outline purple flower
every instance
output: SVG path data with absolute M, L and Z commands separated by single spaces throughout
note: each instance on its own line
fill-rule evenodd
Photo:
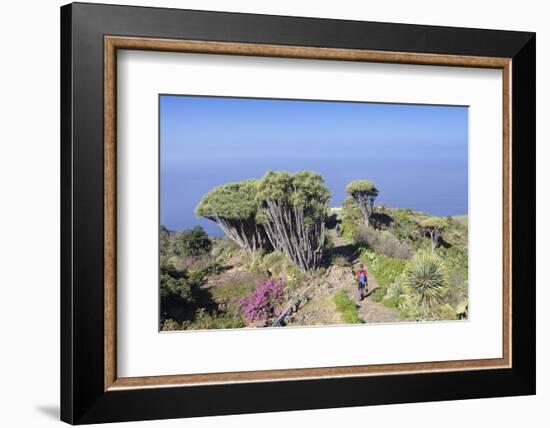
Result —
M 243 318 L 248 322 L 259 321 L 264 321 L 272 317 L 277 315 L 278 305 L 281 303 L 283 291 L 283 283 L 271 280 L 267 280 L 259 283 L 254 291 L 249 295 L 243 298 L 237 298 Z

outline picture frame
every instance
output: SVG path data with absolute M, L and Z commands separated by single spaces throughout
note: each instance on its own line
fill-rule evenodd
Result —
M 535 37 L 534 33 L 213 12 L 75 3 L 61 7 L 61 412 L 61 420 L 73 424 L 108 422 L 414 402 L 535 394 Z M 343 366 L 121 378 L 117 376 L 117 198 L 117 50 L 132 50 L 400 64 L 457 66 L 503 70 L 503 159 L 494 160 L 503 166 L 503 287 L 502 358 L 353 366 Z

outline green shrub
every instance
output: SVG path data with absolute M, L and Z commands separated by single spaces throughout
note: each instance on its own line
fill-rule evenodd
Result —
M 234 254 L 240 250 L 240 248 L 235 242 L 225 238 L 226 239 L 221 239 L 218 243 L 214 248 L 212 252 L 213 258 L 214 256 L 217 263 L 223 264 L 229 260 Z
M 427 314 L 426 309 L 418 305 L 418 301 L 414 296 L 410 295 L 406 295 L 403 300 L 398 307 L 398 314 L 400 319 L 410 321 L 423 321 L 427 319 Z
M 253 259 L 249 259 L 245 266 L 248 271 L 255 273 L 260 273 L 262 270 L 262 264 L 260 259 L 258 258 L 251 258 Z
M 401 303 L 405 300 L 405 296 L 391 296 L 393 297 L 389 297 L 382 300 L 382 304 L 386 307 L 391 308 L 398 308 Z
M 344 218 L 348 218 L 355 221 L 362 221 L 363 215 L 351 196 L 349 196 L 344 199 L 342 206 L 342 215 Z
M 416 223 L 414 213 L 409 209 L 391 209 L 391 213 L 393 220 L 391 226 L 391 230 L 395 237 L 401 241 L 406 242 L 411 247 L 416 249 L 423 244 L 421 237 L 420 232 Z
M 401 277 L 399 277 L 387 287 L 386 297 L 388 298 L 393 297 L 397 297 L 402 296 L 405 292 L 402 282 Z
M 222 264 L 215 262 L 216 263 L 212 263 L 203 269 L 202 272 L 204 276 L 209 276 L 214 274 L 218 274 L 224 270 L 224 268 Z
M 263 268 L 269 271 L 273 269 L 279 270 L 281 265 L 285 262 L 285 255 L 281 253 L 277 252 L 273 252 L 264 256 L 262 260 L 262 264 Z
M 379 285 L 383 287 L 386 287 L 396 280 L 403 271 L 406 264 L 405 260 L 388 257 L 381 255 L 379 255 L 369 249 L 361 251 L 360 260 L 367 265 L 369 270 L 375 277 Z
M 457 245 L 458 246 L 451 246 L 447 248 L 443 247 L 436 248 L 436 253 L 444 262 L 446 266 L 449 270 L 456 271 L 466 278 L 468 275 L 468 251 L 466 245 L 461 248 Z
M 297 287 L 305 281 L 306 275 L 284 254 L 278 252 L 274 252 L 264 256 L 261 262 L 261 268 L 270 273 L 272 277 L 281 278 L 285 281 L 285 284 L 288 288 L 293 289 Z
M 177 255 L 188 257 L 200 256 L 205 254 L 209 254 L 212 248 L 212 242 L 207 234 L 201 226 L 196 226 L 192 229 L 186 230 L 175 236 L 174 241 L 174 250 Z
M 347 324 L 358 324 L 363 322 L 359 317 L 357 307 L 353 301 L 344 291 L 340 291 L 334 295 L 333 300 L 336 306 L 337 311 L 340 313 L 342 321 Z
M 432 310 L 430 315 L 432 319 L 441 320 L 454 320 L 459 319 L 455 309 L 450 304 L 446 303 L 444 304 L 438 305 L 430 309 Z
M 160 226 L 159 237 L 159 246 L 160 254 L 168 256 L 171 250 L 172 243 L 171 242 L 171 232 L 163 225 Z
M 441 300 L 454 306 L 457 306 L 463 302 L 468 300 L 468 279 L 459 272 L 446 268 L 448 272 L 448 283 Z
M 160 270 L 160 323 L 163 330 L 165 321 L 170 320 L 176 323 L 191 320 L 195 317 L 195 312 L 199 307 L 206 306 L 211 307 L 216 305 L 212 300 L 212 295 L 210 291 L 200 287 L 205 283 L 208 276 L 218 273 L 222 270 L 222 266 L 216 263 L 214 263 L 201 270 L 178 270 L 172 265 L 162 264 Z M 168 323 L 173 329 L 177 329 L 172 324 Z
M 404 259 L 411 257 L 412 252 L 408 245 L 398 239 L 390 232 L 385 230 L 381 231 L 375 229 L 364 225 L 359 225 L 356 228 L 352 238 L 355 243 L 361 246 L 367 247 L 377 253 L 388 257 Z
M 414 298 L 410 299 L 407 299 L 400 303 L 398 307 L 398 313 L 400 318 L 404 320 L 415 321 L 430 321 L 453 320 L 461 319 L 460 318 L 456 311 L 457 310 L 448 304 L 439 304 L 428 308 L 420 305 Z
M 302 285 L 306 279 L 306 275 L 302 272 L 300 270 L 296 265 L 290 263 L 285 266 L 284 274 L 283 278 L 287 287 L 290 289 L 295 289 Z
M 174 331 L 181 330 L 181 327 L 179 323 L 172 319 L 165 319 L 161 326 L 161 331 Z
M 346 192 L 352 197 L 355 204 L 359 209 L 363 216 L 365 221 L 370 225 L 372 225 L 371 217 L 374 211 L 374 202 L 379 193 L 379 190 L 373 182 L 369 180 L 355 180 L 346 185 Z
M 201 308 L 196 311 L 194 320 L 186 321 L 182 322 L 180 329 L 186 330 L 215 329 L 238 328 L 244 327 L 245 324 L 241 317 L 237 316 L 237 315 L 224 312 L 218 312 L 210 313 Z
M 230 301 L 235 297 L 241 297 L 250 293 L 256 286 L 258 282 L 267 278 L 266 276 L 260 273 L 247 271 L 243 270 L 244 271 L 237 272 L 230 276 L 224 279 L 222 284 L 210 289 L 211 294 L 214 300 L 218 302 L 226 302 Z
M 349 241 L 353 241 L 358 225 L 356 221 L 349 217 L 344 217 L 341 222 L 340 225 L 341 233 L 344 238 Z
M 404 272 L 404 282 L 411 292 L 418 300 L 421 306 L 428 308 L 442 302 L 444 293 L 447 288 L 447 275 L 441 259 L 434 253 L 427 251 L 421 251 L 414 256 L 408 263 Z
M 210 238 L 200 226 L 181 232 L 181 233 L 169 231 L 165 226 L 161 226 L 159 246 L 160 252 L 160 260 L 161 264 L 171 264 L 181 271 L 188 270 L 200 270 L 212 263 L 215 259 L 211 255 L 213 244 Z
M 172 265 L 161 265 L 160 276 L 161 326 L 164 324 L 165 320 L 171 319 L 174 323 L 192 316 L 197 302 L 196 283 L 189 280 L 188 272 L 176 270 Z M 174 328 L 172 324 L 168 323 Z
M 464 319 L 468 317 L 468 301 L 469 300 L 465 299 L 459 303 L 455 306 L 455 313 L 458 319 Z
M 160 294 L 162 298 L 171 295 L 176 296 L 184 301 L 189 301 L 193 300 L 191 289 L 193 283 L 189 280 L 187 272 L 177 270 L 171 265 L 162 265 L 160 269 Z

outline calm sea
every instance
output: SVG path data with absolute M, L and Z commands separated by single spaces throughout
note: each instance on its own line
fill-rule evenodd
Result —
M 345 187 L 351 180 L 363 178 L 374 180 L 380 190 L 380 194 L 376 202 L 386 204 L 391 207 L 409 208 L 437 215 L 459 215 L 468 213 L 467 180 L 467 156 L 453 156 L 433 158 L 400 158 L 397 153 L 395 159 L 378 159 L 362 157 L 342 159 L 337 155 L 331 158 L 306 160 L 278 159 L 255 159 L 253 163 L 238 159 L 237 153 L 234 158 L 223 160 L 210 160 L 205 164 L 193 162 L 164 163 L 161 173 L 161 223 L 173 230 L 181 230 L 198 225 L 202 225 L 209 234 L 222 236 L 220 229 L 211 221 L 195 217 L 194 210 L 203 195 L 215 186 L 228 182 L 260 177 L 269 169 L 293 171 L 304 169 L 315 171 L 321 174 L 332 194 L 331 206 L 340 205 L 346 196 Z

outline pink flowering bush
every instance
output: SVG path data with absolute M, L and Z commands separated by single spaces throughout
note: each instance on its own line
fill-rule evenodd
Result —
M 283 284 L 281 281 L 267 280 L 259 283 L 255 290 L 249 295 L 243 298 L 237 298 L 243 318 L 248 322 L 260 321 L 264 321 L 270 318 L 278 315 L 279 306 L 282 300 L 283 294 Z

